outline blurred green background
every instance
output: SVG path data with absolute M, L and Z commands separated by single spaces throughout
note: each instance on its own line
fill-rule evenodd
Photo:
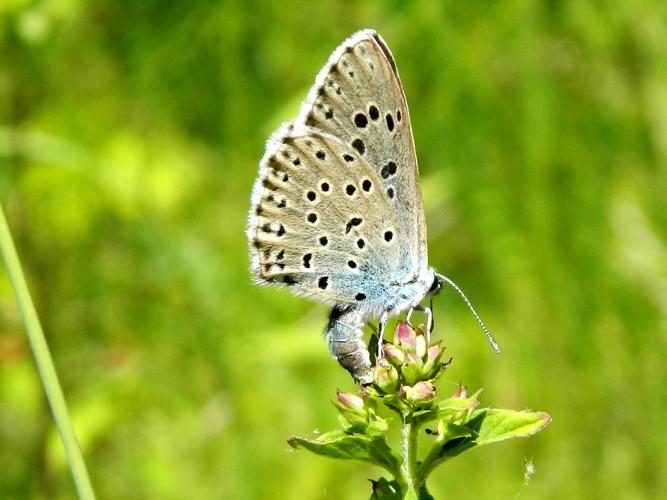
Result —
M 502 346 L 502 355 L 494 356 L 468 311 L 451 290 L 436 299 L 437 337 L 442 335 L 455 362 L 439 385 L 445 395 L 461 380 L 472 389 L 484 387 L 483 405 L 549 411 L 554 422 L 538 436 L 469 452 L 438 470 L 429 486 L 436 498 L 659 498 L 667 486 L 667 3 L 638 0 L 379 2 L 1 0 L 0 5 L 0 194 L 47 334 L 94 485 L 100 498 L 368 498 L 369 482 L 382 472 L 288 450 L 287 437 L 335 427 L 334 390 L 354 388 L 346 373 L 331 360 L 321 336 L 327 309 L 279 290 L 251 285 L 244 232 L 249 195 L 266 138 L 280 122 L 294 117 L 315 76 L 337 44 L 359 28 L 376 27 L 394 51 L 410 106 L 427 213 L 430 263 L 463 286 Z M 0 498 L 73 498 L 75 492 L 5 272 L 0 273 Z M 524 486 L 525 460 L 536 467 L 529 484 Z

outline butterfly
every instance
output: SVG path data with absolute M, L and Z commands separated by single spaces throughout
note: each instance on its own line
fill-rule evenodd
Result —
M 371 358 L 363 337 L 363 326 L 371 319 L 379 319 L 379 346 L 388 318 L 406 311 L 408 323 L 414 309 L 426 312 L 429 333 L 433 323 L 431 310 L 421 304 L 436 294 L 445 283 L 452 285 L 465 300 L 496 350 L 497 345 L 459 287 L 428 265 L 425 217 L 419 182 L 417 161 L 408 108 L 395 61 L 386 43 L 375 30 L 365 29 L 353 35 L 336 48 L 318 75 L 295 120 L 282 125 L 268 140 L 252 192 L 247 231 L 250 248 L 251 271 L 257 283 L 285 286 L 294 293 L 333 306 L 325 332 L 330 352 L 358 383 L 366 384 L 372 381 Z

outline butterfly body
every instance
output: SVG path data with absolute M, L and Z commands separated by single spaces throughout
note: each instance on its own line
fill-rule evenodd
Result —
M 329 346 L 330 351 L 343 367 L 347 369 L 358 383 L 366 384 L 372 382 L 372 375 L 370 355 L 363 339 L 363 327 L 369 319 L 380 319 L 381 335 L 387 318 L 418 307 L 425 298 L 437 292 L 441 285 L 438 276 L 432 268 L 428 268 L 423 276 L 417 276 L 407 282 L 388 283 L 380 291 L 381 300 L 363 305 L 351 304 L 337 304 L 332 311 L 324 333 Z
M 394 59 L 383 39 L 374 30 L 362 30 L 343 42 L 333 53 L 318 75 L 296 119 L 280 127 L 269 139 L 252 195 L 247 234 L 250 244 L 252 274 L 258 283 L 284 286 L 296 294 L 334 306 L 325 334 L 332 353 L 356 380 L 367 383 L 371 377 L 368 351 L 363 341 L 363 326 L 368 319 L 380 319 L 382 327 L 386 318 L 415 307 L 437 287 L 438 275 L 428 266 L 424 213 L 419 183 L 417 162 L 407 105 Z

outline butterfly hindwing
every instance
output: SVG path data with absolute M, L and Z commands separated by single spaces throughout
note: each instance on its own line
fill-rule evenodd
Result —
M 268 151 L 273 151 L 263 160 L 253 197 L 254 212 L 249 229 L 253 250 L 253 269 L 258 280 L 270 283 L 284 283 L 297 293 L 329 303 L 369 303 L 386 295 L 389 276 L 400 263 L 400 252 L 397 240 L 397 221 L 391 212 L 387 213 L 387 198 L 382 188 L 381 178 L 359 153 L 333 137 L 311 130 L 304 135 L 293 130 L 282 136 Z

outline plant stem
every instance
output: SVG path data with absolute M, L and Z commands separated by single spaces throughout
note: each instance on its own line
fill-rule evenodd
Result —
M 36 363 L 51 409 L 57 428 L 64 446 L 72 475 L 75 483 L 79 498 L 86 500 L 93 500 L 95 497 L 81 452 L 68 413 L 67 407 L 52 359 L 28 288 L 3 210 L 0 205 L 0 249 L 21 313 Z
M 409 413 L 403 413 L 403 427 L 402 431 L 403 437 L 403 462 L 401 468 L 403 479 L 407 487 L 408 491 L 412 490 L 417 493 L 421 485 L 417 475 L 418 471 L 417 460 L 417 439 L 419 426 L 416 422 L 412 422 L 407 418 Z

